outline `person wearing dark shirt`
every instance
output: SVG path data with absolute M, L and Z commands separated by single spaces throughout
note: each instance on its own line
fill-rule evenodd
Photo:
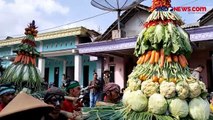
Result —
M 96 103 L 96 102 L 100 96 L 101 90 L 102 92 L 101 88 L 102 84 L 101 86 L 101 81 L 96 78 L 98 77 L 97 73 L 94 73 L 93 75 L 93 79 L 94 80 L 90 81 L 89 87 L 88 85 L 88 89 L 90 89 L 90 107 L 94 107 Z

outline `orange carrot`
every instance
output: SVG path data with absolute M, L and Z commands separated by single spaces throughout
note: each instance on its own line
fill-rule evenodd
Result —
M 137 61 L 137 65 L 138 63 L 139 65 L 142 58 L 142 56 L 140 56 Z
M 33 59 L 31 55 L 30 57 L 29 60 L 30 58 L 30 63 L 33 64 Z
M 154 82 L 158 82 L 159 78 L 158 77 L 154 75 L 152 78 L 153 83 Z
M 32 64 L 35 65 L 34 58 L 33 56 L 32 59 Z
M 155 63 L 157 63 L 159 59 L 160 54 L 159 51 L 156 51 L 155 56 Z
M 24 63 L 25 55 L 22 55 L 21 62 Z
M 24 57 L 23 62 L 25 65 L 26 58 L 25 54 Z
M 151 57 L 149 63 L 152 64 L 155 62 L 155 55 L 156 51 L 154 49 L 151 53 Z
M 176 62 L 178 62 L 178 57 L 175 55 L 171 56 L 173 57 L 173 61 Z
M 145 58 L 145 54 L 143 54 L 142 57 L 141 64 L 144 63 Z
M 37 58 L 33 57 L 33 65 L 36 65 L 36 59 Z
M 142 64 L 143 60 L 143 55 L 139 57 L 137 63 L 138 64 Z
M 29 64 L 29 56 L 27 56 L 26 64 Z
M 22 55 L 21 54 L 17 56 L 15 60 L 17 62 L 18 62 L 22 59 Z
M 25 54 L 24 64 L 26 64 L 27 56 Z
M 164 51 L 165 50 L 161 49 L 160 54 L 160 65 L 158 66 L 163 67 L 164 63 L 164 57 L 165 59 Z
M 186 66 L 186 62 L 185 61 L 181 56 L 180 54 L 178 57 L 178 59 L 180 64 L 184 69 Z
M 187 65 L 188 65 L 188 62 L 186 58 L 182 53 L 181 55 L 180 55 L 183 60 L 184 60 Z
M 20 58 L 19 54 L 18 56 L 16 56 L 13 62 L 16 63 L 18 58 L 19 56 Z
M 145 57 L 144 62 L 144 63 L 148 61 L 151 56 L 151 53 L 153 52 L 149 51 L 148 51 Z
M 166 57 L 168 63 L 171 63 L 172 61 L 172 59 L 170 55 Z

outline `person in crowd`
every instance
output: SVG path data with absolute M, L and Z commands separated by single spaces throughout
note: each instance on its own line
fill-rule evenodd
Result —
M 105 94 L 104 101 L 105 102 L 114 103 L 115 104 L 119 102 L 120 102 L 120 86 L 114 83 L 109 83 L 105 85 L 103 92 Z
M 15 96 L 13 100 L 10 101 L 0 113 L 0 120 L 46 120 L 43 118 L 44 119 L 40 119 L 45 115 L 52 111 L 54 109 L 53 105 L 49 105 L 45 103 L 41 100 L 37 99 L 30 95 L 22 91 Z
M 97 100 L 100 99 L 100 95 L 102 90 L 101 91 L 102 86 L 101 81 L 97 79 L 98 77 L 97 73 L 95 71 L 93 75 L 93 80 L 91 80 L 89 84 L 88 89 L 90 89 L 90 107 L 94 107 L 96 103 Z
M 0 87 L 0 112 L 15 96 L 15 94 L 16 90 L 14 85 L 10 83 L 8 84 L 1 84 Z
M 62 106 L 63 113 L 64 113 L 72 120 L 74 120 L 78 118 L 79 116 L 80 118 L 82 114 L 81 111 L 81 107 L 83 107 L 83 105 L 80 100 L 79 97 L 81 92 L 81 88 L 79 82 L 77 81 L 72 81 L 66 86 L 66 90 L 68 94 L 68 97 L 65 97 L 65 99 L 63 103 L 63 108 Z M 65 111 L 67 112 L 64 112 Z M 70 114 L 71 113 L 73 114 Z
M 68 117 L 61 113 L 62 104 L 64 100 L 65 93 L 63 91 L 56 87 L 52 87 L 48 89 L 45 94 L 44 98 L 44 102 L 50 105 L 53 105 L 54 107 L 54 109 L 50 112 L 49 113 L 44 115 L 41 120 L 68 120 Z
M 100 101 L 97 101 L 96 106 L 112 106 L 116 104 L 119 104 L 121 98 L 120 95 L 120 86 L 114 83 L 109 83 L 107 84 L 106 84 L 103 90 L 104 96 L 104 102 Z
M 110 81 L 110 71 L 109 70 L 105 70 L 103 73 L 103 77 L 104 85 L 108 84 Z
M 66 86 L 67 82 L 67 77 L 64 73 L 62 76 L 62 88 L 64 88 Z
M 122 88 L 120 94 L 120 98 L 122 98 L 124 93 L 125 88 Z
M 204 68 L 204 66 L 200 65 L 198 65 L 192 72 L 192 76 L 197 79 L 199 80 L 203 80 L 202 79 L 201 75 L 200 75 Z

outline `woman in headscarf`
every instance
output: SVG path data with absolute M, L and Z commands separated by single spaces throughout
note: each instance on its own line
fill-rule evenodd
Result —
M 120 86 L 114 83 L 109 83 L 105 85 L 103 92 L 105 96 L 104 98 L 104 102 L 114 103 L 118 103 L 120 100 Z
M 120 86 L 114 83 L 109 83 L 107 84 L 106 84 L 103 90 L 104 98 L 104 102 L 102 102 L 98 101 L 96 104 L 96 106 L 112 106 L 120 102 Z

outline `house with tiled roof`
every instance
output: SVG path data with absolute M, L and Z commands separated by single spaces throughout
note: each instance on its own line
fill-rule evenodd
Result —
M 133 54 L 136 42 L 137 36 L 143 28 L 143 24 L 149 14 L 148 7 L 141 5 L 138 6 L 133 8 L 125 11 L 121 16 L 121 38 L 118 37 L 117 32 L 118 34 L 117 27 L 117 20 L 110 25 L 109 27 L 96 42 L 90 43 L 81 44 L 77 45 L 78 50 L 79 48 L 79 53 L 83 54 L 87 54 L 97 56 L 103 61 L 103 65 L 102 70 L 106 69 L 110 70 L 112 81 L 118 84 L 122 87 L 125 87 L 128 76 L 132 71 L 132 70 L 135 65 L 137 58 Z M 201 17 L 196 23 L 188 24 L 181 26 L 189 33 L 192 47 L 193 47 L 193 52 L 189 60 L 190 66 L 192 69 L 200 64 L 206 67 L 205 68 L 202 74 L 203 80 L 207 85 L 210 91 L 213 91 L 213 82 L 211 81 L 213 78 L 213 69 L 212 65 L 213 61 L 212 55 L 213 47 L 213 18 L 212 20 L 213 15 L 213 11 L 212 9 Z
M 81 43 L 85 43 L 92 42 L 91 37 L 92 36 L 97 36 L 100 34 L 92 30 L 90 30 L 86 28 L 82 27 L 75 27 L 77 28 L 72 28 L 54 31 L 38 34 L 38 35 L 35 39 L 37 47 L 37 50 L 40 52 L 41 56 L 37 61 L 37 66 L 40 70 L 41 71 L 41 75 L 45 80 L 46 82 L 55 84 L 55 86 L 59 86 L 61 85 L 62 75 L 65 74 L 71 79 L 74 80 L 78 80 L 81 84 L 82 85 L 87 86 L 90 79 L 93 79 L 93 72 L 96 71 L 96 62 L 94 61 L 90 61 L 90 56 L 86 55 L 80 55 L 77 47 L 76 46 Z M 5 68 L 12 62 L 15 56 L 14 52 L 13 54 L 13 49 L 17 47 L 20 44 L 23 37 L 19 37 L 13 38 L 9 38 L 2 40 L 0 40 L 0 53 L 1 65 L 4 69 Z

